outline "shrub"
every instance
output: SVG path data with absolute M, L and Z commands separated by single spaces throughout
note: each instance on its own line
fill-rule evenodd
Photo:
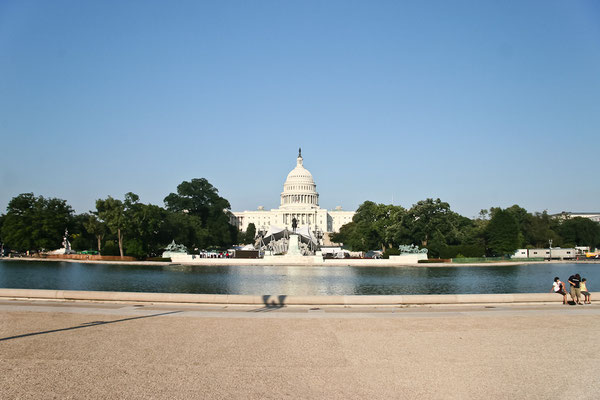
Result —
M 151 258 L 146 258 L 145 261 L 149 261 L 164 262 L 171 262 L 171 258 L 169 257 L 163 258 L 165 257 L 149 257 Z
M 102 249 L 102 255 L 113 256 L 119 256 L 120 254 L 118 245 L 112 241 L 106 241 Z
M 485 253 L 485 247 L 480 244 L 462 244 L 460 245 L 456 245 L 444 246 L 440 251 L 440 258 L 445 259 L 455 258 L 459 258 L 458 255 L 461 255 L 461 257 L 482 257 Z

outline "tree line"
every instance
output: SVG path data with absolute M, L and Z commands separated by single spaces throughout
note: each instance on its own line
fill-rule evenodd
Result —
M 0 216 L 0 241 L 8 248 L 21 252 L 35 252 L 60 248 L 65 228 L 69 229 L 69 239 L 75 251 L 96 249 L 102 255 L 125 255 L 142 258 L 159 256 L 168 243 L 173 240 L 192 249 L 225 248 L 237 242 L 238 230 L 230 224 L 230 203 L 218 194 L 218 190 L 205 179 L 201 178 L 182 182 L 175 193 L 170 193 L 164 200 L 165 207 L 141 203 L 138 195 L 130 192 L 125 194 L 123 200 L 111 197 L 96 200 L 96 209 L 86 213 L 76 214 L 66 200 L 36 196 L 32 193 L 25 193 L 12 198 L 7 207 L 6 214 Z
M 593 248 L 600 247 L 600 224 L 585 218 L 567 218 L 553 218 L 545 212 L 539 213 L 531 213 L 516 204 L 505 209 L 492 207 L 488 210 L 482 210 L 477 218 L 471 219 L 452 211 L 449 204 L 438 199 L 427 199 L 418 202 L 409 209 L 393 205 L 379 204 L 369 201 L 362 203 L 353 218 L 352 222 L 343 226 L 338 233 L 332 235 L 332 241 L 343 244 L 354 251 L 365 251 L 379 249 L 393 254 L 400 244 L 414 244 L 428 249 L 430 257 L 450 258 L 461 257 L 502 256 L 512 254 L 519 248 L 547 248 L 551 239 L 553 247 L 589 246 Z
M 159 256 L 172 240 L 191 249 L 227 248 L 239 242 L 252 243 L 255 235 L 255 227 L 251 224 L 247 232 L 240 232 L 229 223 L 231 215 L 230 205 L 205 178 L 182 182 L 174 192 L 164 198 L 164 207 L 141 203 L 138 195 L 128 192 L 122 200 L 110 196 L 96 201 L 96 210 L 76 215 L 65 200 L 26 193 L 16 196 L 9 202 L 6 214 L 0 216 L 0 240 L 6 247 L 20 252 L 50 250 L 60 247 L 65 227 L 69 229 L 73 250 L 97 249 L 103 255 L 126 255 L 142 258 Z M 584 218 L 553 218 L 546 213 L 531 213 L 517 205 L 503 209 L 499 207 L 481 211 L 478 217 L 471 219 L 452 211 L 449 204 L 438 199 L 428 199 L 417 202 L 410 209 L 367 201 L 360 205 L 351 222 L 343 226 L 331 239 L 354 251 L 382 250 L 393 254 L 401 244 L 414 244 L 429 249 L 429 256 L 442 258 L 496 256 L 512 254 L 517 248 L 545 248 L 552 239 L 553 247 L 589 246 L 593 248 L 600 247 L 600 224 Z

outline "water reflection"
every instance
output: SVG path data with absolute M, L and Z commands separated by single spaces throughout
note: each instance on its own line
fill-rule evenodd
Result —
M 276 266 L 186 266 L 180 265 L 158 266 L 147 266 L 104 264 L 87 264 L 60 262 L 38 262 L 1 260 L 0 265 L 0 287 L 11 288 L 156 292 L 223 294 L 284 295 L 362 295 L 501 293 L 548 292 L 554 276 L 558 276 L 564 281 L 576 271 L 588 279 L 590 289 L 596 290 L 595 282 L 600 282 L 600 266 L 592 264 L 556 264 L 466 267 L 352 267 L 332 266 L 320 267 Z

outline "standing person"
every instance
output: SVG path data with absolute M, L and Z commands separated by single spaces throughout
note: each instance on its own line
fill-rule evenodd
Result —
M 587 304 L 591 304 L 591 293 L 588 291 L 587 286 L 587 280 L 586 278 L 582 278 L 580 285 L 581 293 L 582 294 L 584 295 L 584 303 Z
M 563 304 L 566 305 L 567 303 L 567 294 L 566 292 L 564 282 L 560 281 L 559 277 L 555 277 L 554 280 L 553 286 L 551 290 L 551 292 L 553 291 L 554 293 L 561 294 L 563 297 Z
M 582 305 L 581 301 L 580 300 L 581 294 L 581 290 L 580 285 L 581 279 L 579 274 L 574 274 L 576 275 L 573 275 L 568 278 L 568 282 L 570 283 L 570 294 L 572 299 L 574 303 L 581 305 Z

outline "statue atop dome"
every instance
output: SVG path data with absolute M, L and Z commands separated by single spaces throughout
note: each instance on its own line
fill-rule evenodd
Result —
M 299 153 L 297 159 L 297 164 L 298 166 L 302 166 L 303 164 L 303 158 L 301 154 L 301 148 L 299 148 Z

